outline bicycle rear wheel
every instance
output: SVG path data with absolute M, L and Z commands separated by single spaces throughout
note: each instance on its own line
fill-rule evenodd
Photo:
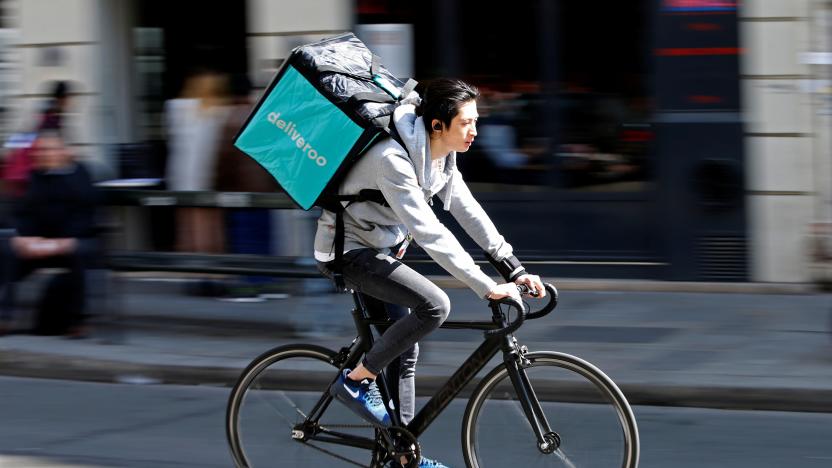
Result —
M 239 467 L 306 466 L 325 466 L 342 465 L 369 466 L 376 432 L 370 425 L 356 424 L 362 421 L 340 403 L 330 404 L 332 400 L 328 395 L 328 388 L 337 375 L 337 367 L 330 362 L 336 353 L 328 349 L 312 345 L 290 345 L 273 349 L 258 357 L 245 369 L 230 395 L 226 415 L 226 432 L 234 462 Z M 320 438 L 328 437 L 343 441 L 345 437 L 355 437 L 367 442 L 364 448 L 341 445 L 314 438 L 302 440 L 292 436 L 297 425 L 307 421 L 311 411 L 322 400 L 324 410 L 319 420 L 307 427 Z
M 463 419 L 462 434 L 463 453 L 468 467 L 477 468 L 527 467 L 634 468 L 638 466 L 639 444 L 637 425 L 632 410 L 621 392 L 611 379 L 593 365 L 574 356 L 552 352 L 526 353 L 529 365 L 523 368 L 552 432 L 546 439 L 557 446 L 546 449 L 541 448 L 519 400 L 505 364 L 500 365 L 484 377 L 470 399 Z

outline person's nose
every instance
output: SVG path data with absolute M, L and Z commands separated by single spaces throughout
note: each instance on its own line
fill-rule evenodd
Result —
M 474 124 L 472 124 L 470 131 L 471 132 L 469 132 L 472 137 L 476 137 L 477 136 L 477 132 L 476 125 Z

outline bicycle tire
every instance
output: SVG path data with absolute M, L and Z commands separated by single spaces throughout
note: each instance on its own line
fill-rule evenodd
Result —
M 288 345 L 271 349 L 253 360 L 241 374 L 229 397 L 226 413 L 226 436 L 234 463 L 241 468 L 272 466 L 317 466 L 345 460 L 356 466 L 368 466 L 372 453 L 364 449 L 314 441 L 299 441 L 292 438 L 292 427 L 302 421 L 322 396 L 327 395 L 328 387 L 337 374 L 337 367 L 331 363 L 336 352 L 323 347 L 314 345 Z M 376 434 L 370 425 L 357 424 L 355 415 L 341 404 L 328 404 L 320 420 L 322 426 L 347 434 L 374 439 Z
M 609 467 L 637 468 L 639 459 L 639 438 L 636 420 L 631 408 L 623 394 L 613 381 L 595 366 L 577 357 L 557 352 L 536 352 L 525 354 L 530 364 L 524 368 L 553 432 L 558 435 L 559 448 L 549 455 L 539 449 L 537 439 L 522 409 L 505 364 L 500 364 L 482 379 L 470 398 L 464 414 L 462 428 L 462 443 L 464 459 L 469 468 L 485 468 L 510 466 L 537 467 Z

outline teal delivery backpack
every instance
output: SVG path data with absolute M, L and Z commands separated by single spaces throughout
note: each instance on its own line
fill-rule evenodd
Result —
M 418 83 L 410 78 L 405 84 L 390 73 L 361 41 L 350 32 L 295 48 L 280 69 L 233 141 L 237 148 L 257 161 L 273 176 L 296 204 L 306 210 L 318 206 L 336 213 L 336 224 L 333 271 L 337 288 L 344 289 L 343 279 L 340 275 L 344 240 L 343 211 L 351 203 L 368 201 L 386 204 L 379 190 L 365 190 L 353 195 L 338 195 L 338 188 L 346 173 L 373 143 L 386 136 L 398 137 L 391 120 L 393 112 L 400 102 L 413 91 Z
M 295 203 L 305 210 L 318 206 L 336 211 L 333 198 L 343 177 L 356 160 L 377 140 L 391 134 L 391 116 L 399 101 L 408 95 L 417 85 L 413 79 L 404 84 L 380 64 L 379 60 L 352 32 L 295 48 L 276 75 L 235 138 L 235 146 L 261 164 L 278 182 Z

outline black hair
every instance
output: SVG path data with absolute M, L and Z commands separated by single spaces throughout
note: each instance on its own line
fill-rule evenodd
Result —
M 39 125 L 38 129 L 51 128 L 60 128 L 63 116 L 62 114 L 66 111 L 67 99 L 72 91 L 72 85 L 66 81 L 59 80 L 48 83 L 49 91 L 49 98 L 46 102 L 43 112 L 43 117 Z
M 431 122 L 436 119 L 443 123 L 446 127 L 450 126 L 452 120 L 458 114 L 460 106 L 470 101 L 478 98 L 480 94 L 477 88 L 459 79 L 441 78 L 429 82 L 422 93 L 422 101 L 416 111 L 417 115 L 422 116 L 426 130 L 429 135 L 432 131 Z
M 66 98 L 71 90 L 70 89 L 70 84 L 65 81 L 54 81 L 51 86 L 51 98 L 58 100 Z

